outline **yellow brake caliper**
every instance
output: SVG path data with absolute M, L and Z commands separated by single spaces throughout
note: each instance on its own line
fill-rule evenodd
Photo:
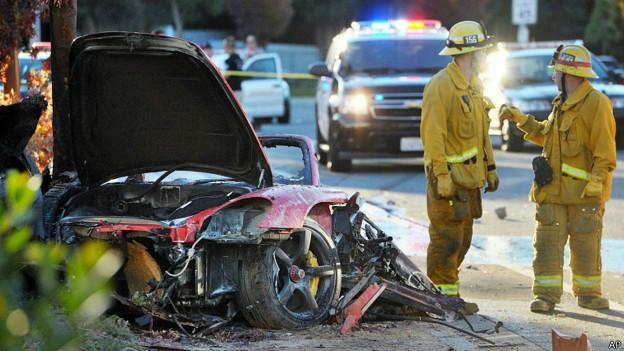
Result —
M 306 265 L 309 267 L 318 267 L 319 265 L 317 257 L 315 256 L 311 250 L 309 250 L 307 255 L 306 258 Z M 309 284 L 310 289 L 313 296 L 316 297 L 317 292 L 320 279 L 319 277 L 314 277 L 310 279 Z

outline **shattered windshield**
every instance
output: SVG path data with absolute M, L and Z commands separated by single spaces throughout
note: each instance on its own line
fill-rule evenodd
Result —
M 271 163 L 272 168 L 272 172 L 274 179 L 274 183 L 279 184 L 304 184 L 306 171 L 305 167 L 304 156 L 301 149 L 295 146 L 287 146 L 281 145 L 277 147 L 265 147 L 265 151 Z
M 227 180 L 232 179 L 221 175 L 196 171 L 177 170 L 172 172 L 163 179 L 162 179 L 161 183 L 174 184 L 187 184 L 200 183 L 214 181 Z M 142 173 L 130 176 L 119 177 L 106 182 L 106 184 L 131 182 L 144 183 L 150 183 L 154 182 L 164 175 L 166 171 L 159 171 L 155 172 Z

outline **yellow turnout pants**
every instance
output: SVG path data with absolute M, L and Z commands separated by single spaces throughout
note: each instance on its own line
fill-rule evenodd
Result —
M 436 185 L 427 184 L 427 209 L 430 222 L 429 230 L 430 238 L 427 254 L 427 274 L 435 285 L 446 295 L 459 295 L 459 282 L 458 275 L 460 266 L 471 244 L 473 219 L 481 217 L 481 199 L 479 189 L 458 189 L 456 197 L 452 200 L 440 198 L 432 187 Z
M 534 240 L 534 251 L 533 268 L 535 277 L 533 285 L 533 293 L 536 298 L 540 298 L 553 303 L 559 303 L 562 293 L 564 249 L 569 237 L 570 244 L 573 291 L 576 296 L 601 296 L 601 255 L 600 251 L 604 210 L 604 204 L 584 205 L 564 205 L 547 203 L 537 204 L 536 219 L 537 224 Z

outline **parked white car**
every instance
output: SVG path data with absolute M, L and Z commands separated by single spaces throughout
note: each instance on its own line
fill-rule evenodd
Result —
M 254 56 L 247 60 L 243 66 L 243 71 L 253 72 L 268 73 L 274 74 L 276 77 L 244 77 L 242 84 L 241 92 L 238 97 L 247 116 L 252 123 L 256 124 L 267 119 L 277 118 L 278 123 L 283 124 L 289 123 L 290 119 L 290 89 L 288 84 L 282 77 L 283 70 L 281 60 L 278 54 L 272 53 L 262 53 Z M 220 54 L 213 57 L 213 61 L 219 66 L 219 62 L 224 61 L 224 54 Z

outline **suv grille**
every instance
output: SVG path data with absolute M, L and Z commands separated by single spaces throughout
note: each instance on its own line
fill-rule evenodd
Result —
M 422 99 L 423 93 L 388 93 L 386 94 L 376 94 L 372 96 L 372 104 L 373 118 L 380 119 L 405 120 L 414 120 L 419 121 L 421 117 Z

